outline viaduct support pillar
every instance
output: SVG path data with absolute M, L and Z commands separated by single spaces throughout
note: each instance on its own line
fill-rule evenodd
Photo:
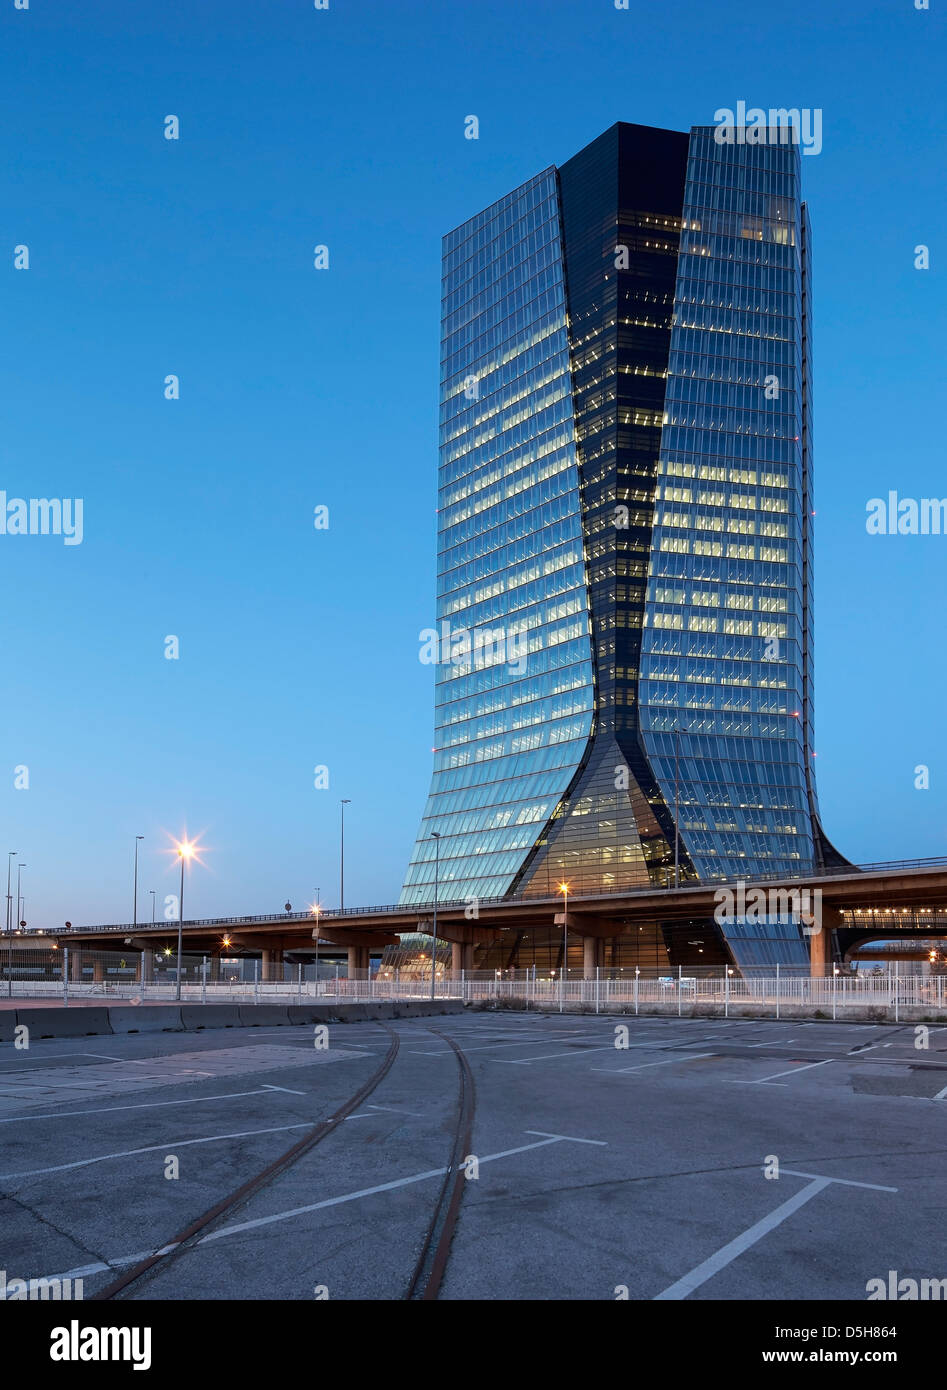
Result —
M 453 979 L 459 979 L 462 972 L 466 974 L 474 970 L 474 955 L 476 947 L 474 942 L 455 942 L 451 943 L 452 958 L 451 963 L 451 975 Z
M 812 933 L 808 938 L 810 958 L 810 978 L 823 978 L 832 973 L 832 930 L 842 924 L 842 914 L 837 908 L 821 907 L 821 911 L 815 914 Z
M 347 949 L 347 971 L 349 979 L 356 978 L 356 971 L 368 971 L 370 967 L 370 947 L 361 945 L 349 945 Z
M 585 936 L 583 940 L 583 977 L 587 980 L 596 978 L 596 968 L 604 965 L 605 951 L 605 938 Z
M 263 981 L 274 981 L 282 978 L 283 953 L 281 949 L 262 948 L 261 977 Z

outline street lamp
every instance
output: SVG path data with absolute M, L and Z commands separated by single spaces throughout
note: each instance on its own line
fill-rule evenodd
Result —
M 344 806 L 351 803 L 351 799 L 342 799 L 340 802 L 341 820 L 340 839 L 340 910 L 344 910 Z
M 155 890 L 149 890 L 149 892 L 152 897 L 152 926 L 155 922 L 155 907 L 156 901 Z
M 18 852 L 11 850 L 8 854 L 8 875 L 6 901 L 6 930 L 10 932 L 11 926 L 11 883 L 12 861 Z
M 315 946 L 315 965 L 316 987 L 316 997 L 318 1000 L 319 962 L 319 948 L 320 942 L 319 933 L 321 904 L 319 898 L 320 889 L 316 888 L 316 900 L 312 909 L 316 923 L 314 934 Z
M 8 947 L 8 996 L 12 998 L 12 932 L 11 909 L 11 882 L 12 860 L 18 852 L 12 850 L 8 855 L 8 875 L 6 909 L 6 929 L 9 934 Z
M 563 928 L 563 952 L 562 969 L 560 981 L 560 1012 L 563 1012 L 564 987 L 567 964 L 568 905 L 569 884 L 561 883 L 558 890 L 564 897 Z
M 22 910 L 21 883 L 21 876 L 20 872 L 22 868 L 27 867 L 25 864 L 18 862 L 17 866 L 18 870 L 17 879 L 17 893 L 16 897 L 17 901 L 16 926 L 19 927 L 21 923 L 21 919 L 24 915 Z
M 180 1002 L 181 996 L 182 941 L 184 876 L 185 864 L 195 855 L 195 845 L 186 840 L 179 843 L 176 848 L 181 862 L 178 923 L 176 972 L 176 1000 Z
M 137 835 L 135 839 L 134 870 L 133 918 L 133 925 L 137 925 L 137 906 L 138 884 L 138 852 L 139 842 L 143 840 L 145 836 Z
M 433 942 L 431 962 L 431 1001 L 435 999 L 436 960 L 437 940 L 437 919 L 439 876 L 439 840 L 441 836 L 440 832 L 432 832 L 431 836 L 435 841 L 435 884 L 433 926 Z

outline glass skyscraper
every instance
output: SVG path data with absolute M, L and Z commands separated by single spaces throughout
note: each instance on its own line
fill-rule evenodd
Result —
M 820 829 L 813 767 L 810 231 L 800 191 L 800 148 L 775 129 L 768 144 L 719 143 L 711 126 L 682 133 L 618 123 L 558 169 L 548 168 L 444 238 L 436 642 L 436 751 L 432 784 L 401 900 L 421 904 L 433 900 L 436 843 L 441 900 L 547 893 L 565 879 L 574 894 L 671 884 L 743 875 L 803 873 L 840 858 Z

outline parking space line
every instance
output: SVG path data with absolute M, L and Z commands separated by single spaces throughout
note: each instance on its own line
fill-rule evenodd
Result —
M 20 1178 L 28 1178 L 90 1166 L 101 1162 L 158 1151 L 166 1152 L 171 1149 L 226 1140 L 311 1127 L 311 1122 L 305 1121 L 283 1126 L 182 1140 L 169 1140 L 163 1143 L 124 1151 L 120 1151 L 39 1169 L 0 1174 L 0 1181 L 7 1181 Z
M 655 1296 L 654 1301 L 681 1300 L 710 1279 L 763 1237 L 778 1226 L 830 1184 L 831 1180 L 827 1178 L 816 1178 L 794 1195 L 669 1287 Z
M 59 1111 L 33 1115 L 20 1115 L 0 1119 L 0 1124 L 21 1124 L 28 1121 L 92 1115 L 147 1108 L 162 1108 L 170 1106 L 192 1104 L 201 1104 L 217 1100 L 226 1100 L 264 1094 L 261 1087 L 247 1092 L 226 1093 L 218 1095 L 163 1102 L 142 1103 L 81 1110 L 72 1112 Z
M 440 1167 L 365 1189 L 355 1191 L 297 1208 L 225 1227 L 209 1233 L 196 1242 L 195 1247 L 268 1225 L 285 1221 L 320 1210 L 333 1207 L 444 1175 L 449 1169 Z M 174 1244 L 162 1247 L 160 1251 L 147 1251 L 113 1258 L 105 1262 L 90 1265 L 53 1276 L 60 1279 L 84 1277 L 137 1263 L 155 1253 L 167 1253 L 175 1248 Z M 599 1145 L 605 1142 L 560 1135 L 543 1136 L 533 1143 L 478 1157 L 480 1165 L 563 1142 Z
M 823 1066 L 837 1060 L 831 1058 L 821 1061 L 807 1064 L 778 1073 L 772 1074 L 768 1077 L 760 1078 L 746 1084 L 763 1084 L 782 1076 L 793 1075 L 801 1071 Z
M 593 1068 L 589 1070 L 603 1074 L 624 1074 L 648 1068 L 679 1063 L 717 1055 L 709 1053 L 707 1054 L 690 1054 L 680 1058 L 668 1059 L 627 1068 L 617 1068 L 603 1069 Z

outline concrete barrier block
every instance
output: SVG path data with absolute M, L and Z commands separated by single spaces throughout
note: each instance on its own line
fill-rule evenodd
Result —
M 29 1008 L 16 1010 L 17 1025 L 25 1024 L 29 1027 L 31 1036 L 35 1038 L 57 1038 L 80 1037 L 111 1034 L 108 1008 L 95 1006 L 77 1006 L 70 1008 Z
M 212 1004 L 208 1005 L 191 1005 L 183 1004 L 181 1008 L 181 1019 L 185 1030 L 211 1029 L 237 1027 L 241 1026 L 240 1011 L 237 1005 Z
M 108 1011 L 112 1033 L 118 1034 L 172 1031 L 180 1031 L 184 1029 L 180 1006 L 148 1005 L 111 1006 Z
M 281 1026 L 290 1024 L 289 1006 L 265 1003 L 244 1005 L 239 1006 L 240 1025 L 245 1026 Z

